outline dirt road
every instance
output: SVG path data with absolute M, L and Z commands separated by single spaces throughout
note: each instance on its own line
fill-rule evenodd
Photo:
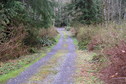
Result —
M 74 66 L 76 54 L 75 51 L 75 46 L 74 46 L 72 38 L 70 37 L 70 33 L 66 31 L 62 28 L 61 29 L 57 29 L 60 34 L 60 38 L 59 41 L 55 47 L 54 45 L 54 47 L 45 57 L 41 59 L 37 62 L 28 68 L 23 72 L 21 74 L 14 78 L 9 80 L 7 83 L 8 84 L 74 84 L 73 82 L 72 75 L 73 75 L 75 70 L 75 66 Z

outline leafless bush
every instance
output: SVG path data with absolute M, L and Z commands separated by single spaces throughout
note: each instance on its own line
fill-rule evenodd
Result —
M 45 29 L 45 28 L 40 29 L 39 34 L 40 37 L 46 37 L 44 36 L 51 37 L 55 37 L 56 36 L 58 32 L 57 33 L 56 28 L 52 27 L 52 28 Z
M 84 43 L 85 42 L 88 40 L 87 46 L 88 44 L 88 50 L 92 51 L 94 50 L 101 54 L 108 60 L 109 58 L 109 62 L 107 67 L 106 67 L 103 65 L 100 66 L 104 66 L 102 70 L 99 72 L 101 72 L 101 76 L 100 76 L 102 80 L 103 80 L 108 84 L 126 84 L 126 28 L 125 30 L 126 25 L 125 23 L 121 24 L 120 24 L 110 23 L 112 24 L 108 24 L 107 27 L 105 25 L 89 26 L 84 26 L 78 29 L 77 32 L 77 37 L 79 41 Z M 82 46 L 84 45 L 79 45 Z
M 125 81 L 126 77 L 126 43 L 123 41 L 121 42 L 116 46 L 112 48 L 110 48 L 110 49 L 105 51 L 105 55 L 106 54 L 110 56 L 111 64 L 107 67 L 101 71 L 102 75 L 101 78 L 108 84 L 126 84 L 126 79 Z
M 9 27 L 9 31 L 8 32 L 9 36 L 8 34 L 9 37 L 8 37 L 7 36 L 3 38 L 9 38 L 7 39 L 9 40 L 5 42 L 0 44 L 0 60 L 5 61 L 3 60 L 7 60 L 11 58 L 16 58 L 22 55 L 27 53 L 27 47 L 23 45 L 23 39 L 25 38 L 26 34 L 25 29 L 24 31 L 24 27 L 25 26 L 21 25 L 17 27 Z

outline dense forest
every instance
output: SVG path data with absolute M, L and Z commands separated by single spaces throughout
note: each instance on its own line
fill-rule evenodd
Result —
M 1 61 L 4 60 L 18 57 L 29 52 L 34 52 L 34 49 L 32 48 L 37 48 L 40 46 L 38 45 L 44 46 L 51 45 L 56 41 L 52 38 L 56 36 L 56 32 L 53 27 L 53 23 L 54 13 L 55 2 L 54 1 L 44 0 L 7 0 L 4 0 L 0 1 L 0 59 Z M 51 34 L 53 35 L 48 35 Z
M 96 52 L 99 55 L 95 56 L 94 57 L 94 61 L 100 61 L 97 63 L 99 68 L 106 68 L 98 71 L 102 74 L 100 77 L 102 79 L 108 84 L 125 84 L 126 68 L 126 43 L 126 37 L 125 39 L 126 33 L 126 29 L 125 31 L 126 23 L 126 0 L 70 0 L 72 1 L 64 5 L 62 5 L 60 11 L 62 15 L 62 17 L 60 17 L 58 25 L 66 24 L 65 25 L 69 26 L 65 28 L 68 30 L 71 30 L 77 38 L 79 42 L 78 44 L 79 48 L 83 50 L 87 49 L 90 51 Z M 104 63 L 108 62 L 108 67 L 105 67 Z M 70 29 L 70 25 L 72 28 L 74 29 Z
M 87 49 L 90 51 L 96 52 L 98 55 L 93 57 L 95 58 L 93 60 L 95 61 L 101 75 L 100 78 L 106 82 L 108 84 L 124 84 L 126 83 L 125 79 L 126 75 L 126 59 L 126 37 L 125 39 L 126 33 L 126 29 L 125 31 L 126 23 L 126 0 L 72 0 L 72 2 L 64 6 L 63 7 L 62 11 L 64 11 L 64 18 L 68 18 L 62 21 L 64 21 L 64 22 L 68 21 L 67 25 L 72 26 L 74 29 L 75 30 L 71 29 L 77 38 L 79 42 L 78 47 L 83 50 Z M 108 63 L 108 65 L 106 68 L 106 64 L 104 63 Z M 69 30 L 69 27 L 65 28 Z
M 78 41 L 78 46 L 80 50 L 87 50 L 91 52 L 95 52 L 97 55 L 93 57 L 93 61 L 96 65 L 98 70 L 99 76 L 99 78 L 108 84 L 126 84 L 126 29 L 126 0 L 1 0 L 0 3 L 0 63 L 3 62 L 7 61 L 11 59 L 16 59 L 22 56 L 32 53 L 34 53 L 42 47 L 55 45 L 54 44 L 56 43 L 56 39 L 55 39 L 58 33 L 55 27 L 64 27 L 67 31 L 71 31 L 73 33 L 73 37 L 77 39 Z M 0 72 L 0 74 L 5 74 L 3 73 Z

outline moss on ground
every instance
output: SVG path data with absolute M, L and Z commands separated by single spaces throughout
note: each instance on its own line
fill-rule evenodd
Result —
M 76 46 L 78 46 L 78 40 L 74 37 L 72 38 L 75 45 Z
M 59 66 L 61 62 L 62 64 L 61 60 L 59 63 L 59 61 L 63 56 L 65 56 L 65 54 L 69 51 L 65 50 L 59 50 L 46 64 L 39 69 L 38 73 L 37 73 L 29 79 L 30 82 L 39 81 L 43 82 L 47 77 L 51 75 L 55 76 L 58 72 L 59 71 L 54 68 L 60 67 Z M 48 82 L 50 82 L 48 81 L 52 82 L 53 78 L 52 79 L 48 79 L 47 83 Z M 66 47 L 68 46 L 63 46 Z
M 15 60 L 13 60 L 15 65 L 14 66 L 12 62 L 8 62 L 4 64 L 6 65 L 9 64 L 10 67 L 8 67 L 9 66 L 5 67 L 3 64 L 3 67 L 1 67 L 1 72 L 2 70 L 2 69 L 6 69 L 9 71 L 6 71 L 7 73 L 0 76 L 0 84 L 5 84 L 7 80 L 11 79 L 9 78 L 14 78 L 15 77 L 28 67 L 36 62 L 43 57 L 47 55 L 45 54 L 51 50 L 51 48 L 47 48 L 46 50 L 43 50 L 37 54 L 29 55 L 26 56 Z M 12 68 L 12 70 L 10 70 L 10 68 L 11 66 Z M 5 72 L 4 70 L 3 72 Z
M 7 80 L 11 79 L 9 78 L 14 78 L 15 77 L 23 71 L 28 67 L 33 64 L 39 60 L 43 57 L 46 56 L 47 53 L 52 49 L 54 45 L 53 45 L 49 47 L 45 47 L 40 50 L 36 53 L 31 55 L 27 55 L 17 59 L 11 60 L 7 62 L 0 64 L 1 65 L 0 68 L 0 84 L 6 84 Z M 57 43 L 60 37 L 60 35 L 57 35 L 55 39 L 56 41 Z

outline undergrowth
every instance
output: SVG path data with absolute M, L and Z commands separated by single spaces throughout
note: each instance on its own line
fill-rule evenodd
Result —
M 98 71 L 98 70 L 96 67 L 95 69 L 94 58 L 95 57 L 98 55 L 96 54 L 95 53 L 84 50 L 85 51 L 79 50 L 77 52 L 78 57 L 77 55 L 76 62 L 76 66 L 77 68 L 75 74 L 75 78 L 74 76 L 75 80 L 75 84 L 103 84 L 103 82 L 98 78 L 96 74 Z
M 56 43 L 55 39 L 54 39 L 57 34 L 56 30 L 53 26 L 52 28 L 52 17 L 54 13 L 53 13 L 54 11 L 52 10 L 53 6 L 53 2 L 51 2 L 48 0 L 44 0 L 45 3 L 42 2 L 44 1 L 25 1 L 19 0 L 21 1 L 13 0 L 3 0 L 1 1 L 0 2 L 0 61 L 7 61 L 11 59 L 16 59 L 22 56 L 27 54 L 36 52 L 36 50 L 42 48 L 40 47 L 50 46 Z M 36 6 L 36 4 L 39 4 L 39 6 Z
M 1 63 L 0 70 L 0 83 L 3 83 L 7 81 L 7 80 L 16 76 L 21 72 L 24 70 L 25 70 L 25 68 L 29 67 L 29 66 L 37 61 L 41 58 L 46 55 L 46 54 L 51 48 L 50 49 L 46 50 L 48 49 L 43 49 L 43 50 L 37 53 L 32 55 L 28 55 L 24 57 L 21 57 L 15 60 L 9 60 L 9 61 L 5 63 Z
M 78 29 L 75 28 L 77 32 L 77 34 L 76 36 L 79 42 L 78 44 L 80 49 L 87 49 L 87 50 L 96 52 L 97 54 L 98 55 L 94 56 L 93 61 L 94 62 L 96 66 L 95 68 L 97 68 L 100 74 L 101 74 L 99 78 L 100 78 L 106 82 L 108 84 L 124 84 L 126 83 L 125 79 L 126 75 L 126 59 L 125 61 L 126 53 L 126 40 L 126 29 L 125 31 L 126 24 L 124 23 L 120 24 L 112 23 L 111 23 L 107 25 L 107 26 L 103 24 L 101 25 L 92 25 L 86 26 L 82 25 L 78 27 Z
M 51 50 L 53 46 L 48 47 L 47 45 L 46 47 L 40 48 L 42 49 L 38 51 L 38 49 L 36 53 L 30 55 L 22 56 L 16 59 L 10 60 L 9 60 L 6 62 L 0 62 L 0 83 L 6 84 L 5 83 L 7 80 L 16 76 L 21 72 L 31 65 L 36 62 L 43 57 L 46 56 L 47 53 Z M 57 43 L 58 41 L 60 36 L 58 36 L 60 35 L 56 36 L 56 38 L 55 39 Z

